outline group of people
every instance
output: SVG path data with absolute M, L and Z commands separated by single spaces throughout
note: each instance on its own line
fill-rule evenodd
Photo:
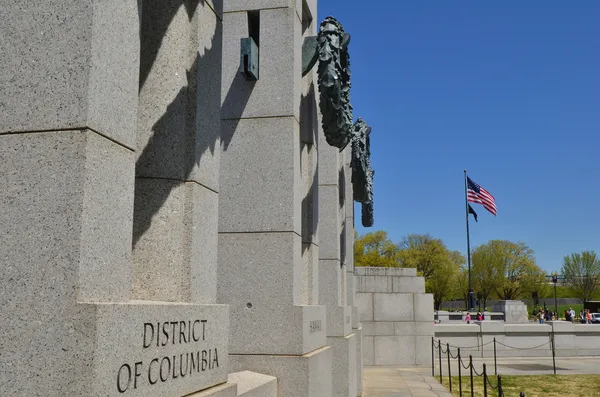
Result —
M 580 311 L 579 315 L 579 319 L 581 323 L 592 324 L 592 315 L 589 309 L 585 309 L 585 312 L 584 310 Z M 575 311 L 571 308 L 569 312 L 570 318 L 566 317 L 567 321 L 571 321 L 574 322 L 575 320 Z
M 555 316 L 551 310 L 547 309 L 539 308 L 540 309 L 535 308 L 533 312 L 533 316 L 542 324 L 546 321 L 555 320 Z M 580 311 L 579 316 L 579 321 L 583 323 L 592 324 L 592 317 L 591 313 L 589 309 L 585 309 Z M 576 322 L 576 312 L 571 308 L 564 311 L 565 319 L 567 321 Z
M 544 321 L 549 321 L 554 319 L 554 315 L 551 310 L 546 310 L 542 308 L 536 309 L 538 308 L 534 308 L 533 313 L 534 318 L 538 319 L 539 323 L 542 324 L 546 322 Z
M 485 316 L 483 313 L 479 312 L 477 312 L 476 319 L 477 321 L 481 321 L 485 320 Z M 468 311 L 465 318 L 465 322 L 468 324 L 470 324 L 472 320 L 473 321 L 471 316 L 469 312 Z

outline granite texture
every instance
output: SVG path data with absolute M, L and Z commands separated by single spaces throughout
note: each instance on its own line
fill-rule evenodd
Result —
M 299 281 L 303 276 L 301 257 L 301 238 L 296 233 L 223 233 L 219 234 L 218 281 L 218 302 L 231 305 L 232 327 L 230 331 L 230 350 L 237 354 L 303 354 L 325 345 L 326 317 L 324 306 L 300 306 L 296 303 L 304 299 L 297 287 L 302 285 Z M 313 332 L 309 330 L 311 321 L 320 321 L 319 330 Z
M 340 336 L 345 336 L 350 334 L 352 330 L 351 311 L 351 307 L 347 306 L 326 306 L 327 332 L 327 336 L 337 337 Z
M 301 82 L 301 64 L 302 28 L 294 7 L 265 9 L 265 1 L 258 3 L 262 9 L 260 13 L 260 42 L 259 51 L 260 79 L 255 82 L 247 82 L 240 72 L 241 61 L 240 56 L 240 39 L 248 36 L 247 12 L 225 13 L 223 17 L 223 45 L 222 104 L 221 115 L 222 119 L 235 119 L 257 117 L 269 117 L 292 116 L 299 121 Z M 243 10 L 251 9 L 251 5 L 244 1 Z M 230 5 L 228 1 L 224 9 L 229 9 Z M 289 5 L 291 1 L 285 0 Z
M 20 296 L 33 302 L 33 295 L 47 301 L 76 299 L 86 301 L 117 301 L 130 298 L 130 276 L 132 208 L 133 204 L 133 152 L 88 130 L 76 130 L 30 134 L 0 135 L 0 171 L 3 176 L 0 182 L 1 223 L 2 255 L 7 264 L 5 275 L 8 279 L 21 280 L 26 289 L 12 291 L 13 285 L 2 291 L 7 301 L 20 301 Z
M 425 285 L 425 281 L 423 277 L 392 277 L 392 292 L 411 293 L 415 293 L 422 294 L 426 292 Z
M 493 304 L 492 309 L 493 312 L 500 312 L 504 313 L 505 324 L 511 324 L 529 323 L 528 315 L 528 311 L 527 307 L 524 302 L 515 300 L 508 300 L 506 301 L 499 301 Z
M 237 397 L 237 385 L 230 383 L 225 383 L 215 386 L 211 387 L 202 391 L 196 392 L 188 395 L 185 397 Z
M 37 2 L 8 2 L 1 7 L 5 22 L 0 29 L 1 44 L 0 51 L 11 56 L 2 58 L 0 64 L 0 115 L 0 133 L 81 128 L 88 127 L 130 148 L 135 147 L 135 126 L 137 110 L 139 59 L 139 38 L 137 0 L 105 0 L 100 2 L 82 1 L 69 3 L 44 0 Z
M 310 243 L 318 245 L 319 207 L 319 194 L 317 172 L 317 164 L 318 164 L 315 146 L 311 144 L 301 143 L 300 168 L 302 189 L 301 187 L 302 205 L 302 227 L 301 231 L 303 239 L 303 243 Z M 303 127 L 301 123 L 300 127 L 302 131 Z
M 228 376 L 228 382 L 233 383 L 237 385 L 237 396 L 244 397 L 277 397 L 277 377 L 257 373 L 249 371 L 242 371 L 240 372 L 230 373 Z
M 416 268 L 397 268 L 363 267 L 355 267 L 355 274 L 358 276 L 402 276 L 415 277 L 417 276 L 417 272 Z
M 218 187 L 220 132 L 220 103 L 221 47 L 222 25 L 207 3 L 201 2 L 189 9 L 178 3 L 147 0 L 142 19 L 142 54 L 137 143 L 139 149 L 136 170 L 138 176 L 164 178 L 195 181 L 217 191 Z
M 433 320 L 433 298 L 431 294 L 424 293 L 424 278 L 414 276 L 414 269 L 392 269 L 356 268 L 358 282 L 356 296 L 356 303 L 363 328 L 364 336 L 364 357 L 365 365 L 383 366 L 388 365 L 423 365 L 429 362 L 430 349 L 424 349 L 434 335 Z M 396 290 L 407 290 L 411 292 L 396 292 Z
M 105 395 L 107 390 L 127 389 L 127 395 L 144 396 L 185 395 L 218 384 L 226 382 L 228 369 L 227 330 L 229 326 L 229 314 L 226 305 L 152 304 L 137 302 L 129 304 L 93 305 L 96 312 L 96 347 L 94 351 L 94 374 L 93 389 L 98 395 Z M 123 364 L 131 366 L 131 381 L 127 387 L 129 371 Z M 139 367 L 140 377 L 134 376 Z M 167 321 L 171 321 L 167 328 L 163 324 Z M 168 376 L 165 368 L 171 367 Z M 170 336 L 165 338 L 165 329 Z
M 327 344 L 332 348 L 332 381 L 332 397 L 357 397 L 357 365 L 356 361 L 357 345 L 357 335 L 353 333 L 343 337 L 327 337 Z
M 362 351 L 363 366 L 371 366 L 375 365 L 375 360 L 374 356 L 375 352 L 374 347 L 374 341 L 375 337 L 371 336 L 363 336 Z
M 194 182 L 181 184 L 175 181 L 163 179 L 138 178 L 136 182 L 136 202 L 135 221 L 134 235 L 138 236 L 133 251 L 134 260 L 133 269 L 133 292 L 136 299 L 206 303 L 216 303 L 218 194 Z M 155 214 L 148 210 L 148 205 L 166 196 L 167 198 Z M 138 228 L 147 228 L 143 233 Z
M 342 161 L 342 157 L 339 152 L 339 149 L 331 146 L 327 143 L 324 134 L 321 129 L 319 136 L 319 185 L 332 185 L 339 186 L 340 180 L 339 178 L 340 174 L 340 162 Z
M 319 188 L 318 212 L 319 218 L 319 258 L 322 260 L 336 260 L 339 262 L 341 258 L 340 241 L 339 237 L 341 232 L 340 226 L 339 207 L 339 191 L 337 185 L 321 185 L 320 183 Z
M 231 370 L 236 371 L 249 370 L 255 372 L 271 375 L 276 377 L 278 381 L 278 397 L 320 397 L 332 395 L 332 349 L 328 346 L 301 355 L 230 355 Z
M 319 259 L 319 303 L 329 306 L 340 306 L 346 303 L 341 301 L 342 291 L 342 270 L 338 260 L 327 260 Z
M 414 336 L 380 336 L 374 338 L 374 365 L 378 366 L 393 365 L 414 365 L 415 361 L 416 340 Z
M 358 309 L 359 317 L 359 321 L 362 322 L 370 321 L 374 321 L 373 293 L 364 293 L 356 292 L 356 302 Z
M 234 12 L 244 11 L 249 10 L 255 10 L 275 8 L 281 8 L 290 7 L 294 0 L 229 0 L 224 2 L 224 6 L 223 10 L 225 13 Z
M 188 231 L 185 227 L 186 186 L 176 181 L 163 179 L 136 178 L 136 203 L 143 203 L 136 206 L 134 229 L 134 235 L 139 236 L 136 240 L 133 250 L 133 295 L 135 299 L 163 301 L 185 301 L 190 294 L 189 273 L 185 259 L 186 253 L 184 249 L 186 245 L 185 241 Z M 156 213 L 149 213 L 144 205 L 165 196 L 167 197 Z M 149 225 L 142 235 L 138 228 Z
M 414 321 L 421 322 L 433 322 L 434 317 L 433 312 L 434 305 L 433 304 L 433 294 L 414 294 Z
M 413 294 L 389 294 L 375 293 L 373 295 L 374 321 L 414 321 L 414 315 Z
M 318 246 L 314 244 L 306 244 L 302 243 L 302 272 L 297 279 L 297 284 L 295 284 L 295 288 L 299 291 L 298 296 L 298 304 L 305 305 L 319 304 L 319 269 Z
M 356 335 L 356 371 L 356 396 L 362 396 L 363 392 L 364 363 L 363 360 L 363 330 L 362 326 L 352 330 Z
M 228 361 L 227 341 L 228 315 L 227 307 L 222 305 L 150 304 L 139 302 L 127 304 L 78 304 L 70 302 L 53 306 L 52 315 L 60 318 L 53 322 L 45 312 L 35 318 L 45 326 L 32 328 L 23 335 L 23 327 L 19 327 L 20 339 L 27 342 L 20 348 L 13 351 L 9 346 L 1 346 L 3 352 L 8 352 L 7 362 L 12 363 L 0 375 L 2 395 L 60 396 L 67 395 L 85 395 L 94 396 L 119 395 L 119 388 L 133 396 L 185 395 L 226 381 Z M 176 324 L 177 329 L 173 333 L 170 323 L 166 330 L 168 338 L 161 334 L 160 346 L 156 346 L 157 323 L 175 320 L 184 321 L 186 325 Z M 35 378 L 36 382 L 16 382 L 24 373 Z M 196 335 L 188 333 L 196 320 Z M 194 368 L 191 364 L 191 352 L 194 356 Z M 161 363 L 163 367 L 162 380 L 160 370 Z M 3 326 L 16 324 L 3 322 Z M 211 361 L 209 365 L 208 356 L 209 349 Z M 206 320 L 202 329 L 202 320 Z
M 265 118 L 223 122 L 222 140 L 229 143 L 221 154 L 219 228 L 219 232 L 229 232 L 292 231 L 300 235 L 301 231 L 301 200 L 300 149 L 298 135 L 299 125 L 293 117 Z M 265 148 L 277 148 L 277 150 L 265 150 Z

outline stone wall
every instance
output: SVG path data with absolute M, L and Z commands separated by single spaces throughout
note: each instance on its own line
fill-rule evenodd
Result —
M 489 357 L 494 355 L 494 337 L 496 341 L 496 351 L 498 357 L 552 357 L 551 338 L 554 334 L 555 342 L 555 352 L 557 356 L 600 356 L 600 327 L 596 324 L 575 324 L 563 321 L 551 321 L 544 324 L 535 323 L 525 324 L 507 324 L 488 320 L 471 324 L 438 324 L 434 326 L 435 339 L 441 341 L 443 345 L 449 344 L 453 347 L 460 347 L 463 355 L 470 354 L 480 357 Z
M 354 219 L 349 148 L 342 152 L 326 144 L 320 124 L 315 69 L 302 77 L 302 45 L 305 37 L 317 35 L 317 1 L 214 1 L 109 0 L 93 2 L 44 1 L 3 5 L 2 52 L 11 55 L 0 60 L 0 229 L 3 276 L 0 286 L 0 396 L 58 396 L 231 397 L 235 396 L 292 397 L 354 397 L 362 393 L 362 329 L 358 319 L 353 258 Z M 258 40 L 260 79 L 247 81 L 241 73 L 240 41 L 251 36 Z
M 433 334 L 433 296 L 425 292 L 424 278 L 416 276 L 416 269 L 360 267 L 356 267 L 357 283 L 356 299 L 363 330 L 363 364 L 381 366 L 390 365 L 429 365 L 431 361 L 430 345 Z

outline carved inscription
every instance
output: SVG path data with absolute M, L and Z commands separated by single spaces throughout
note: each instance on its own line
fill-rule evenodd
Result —
M 321 320 L 314 320 L 309 322 L 311 323 L 309 324 L 311 333 L 314 332 L 321 331 L 322 329 L 321 324 Z
M 116 374 L 116 387 L 118 392 L 122 394 L 142 386 L 174 381 L 219 367 L 219 360 L 217 348 L 199 349 L 193 345 L 206 340 L 208 321 L 197 319 L 196 320 L 143 323 L 142 349 L 157 348 L 165 348 L 176 345 L 190 345 L 189 351 L 172 355 L 167 352 L 150 360 L 122 364 Z

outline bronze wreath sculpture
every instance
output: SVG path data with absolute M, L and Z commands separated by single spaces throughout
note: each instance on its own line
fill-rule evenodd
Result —
M 334 17 L 327 17 L 321 24 L 317 38 L 318 66 L 318 84 L 320 95 L 320 108 L 322 116 L 322 124 L 326 139 L 329 145 L 336 147 L 342 150 L 352 141 L 353 125 L 352 107 L 350 103 L 350 63 L 347 48 L 350 38 L 344 31 L 342 26 Z

